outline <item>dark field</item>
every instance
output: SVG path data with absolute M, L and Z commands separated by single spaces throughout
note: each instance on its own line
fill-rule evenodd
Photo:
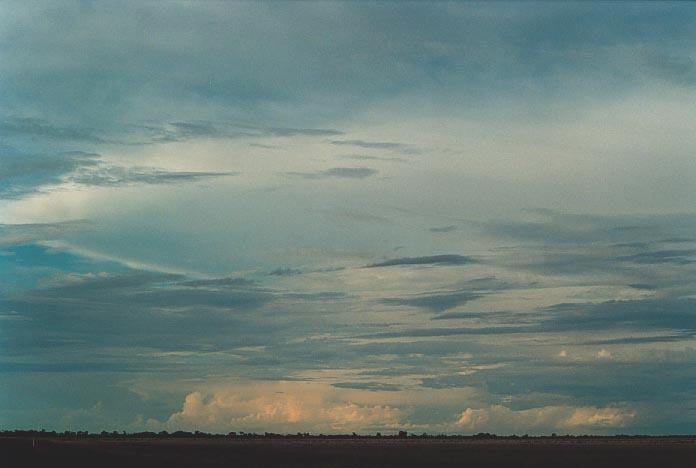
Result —
M 36 447 L 32 447 L 32 438 L 0 438 L 0 466 L 9 468 L 33 466 L 40 467 L 150 467 L 155 466 L 178 467 L 353 467 L 519 467 L 590 468 L 613 467 L 696 467 L 696 438 L 590 439 L 568 439 L 564 440 L 540 439 L 513 440 L 509 439 L 485 440 L 399 439 L 379 440 L 371 439 L 315 440 L 261 439 L 257 440 L 195 439 L 102 439 L 76 440 L 36 438 Z

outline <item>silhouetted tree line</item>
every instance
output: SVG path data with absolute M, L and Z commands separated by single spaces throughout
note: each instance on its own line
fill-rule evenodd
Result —
M 91 433 L 87 431 L 67 431 L 61 432 L 41 430 L 0 430 L 0 437 L 64 438 L 77 439 L 131 438 L 136 439 L 148 438 L 155 439 L 189 438 L 212 439 L 353 439 L 440 439 L 444 440 L 469 439 L 593 439 L 629 439 L 652 438 L 683 438 L 696 439 L 696 435 L 631 435 L 619 434 L 607 436 L 589 435 L 558 435 L 554 433 L 550 435 L 532 436 L 526 435 L 499 435 L 483 432 L 469 435 L 449 434 L 418 434 L 401 431 L 395 434 L 384 435 L 379 432 L 372 434 L 331 434 L 327 435 L 307 433 L 282 434 L 269 432 L 259 433 L 236 431 L 225 434 L 213 433 L 180 431 L 170 432 L 166 431 L 154 432 L 149 431 L 129 433 L 125 431 L 102 431 L 98 433 Z

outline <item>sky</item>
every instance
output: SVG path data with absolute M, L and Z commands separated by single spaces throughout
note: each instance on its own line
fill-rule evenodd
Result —
M 680 434 L 696 432 L 696 133 L 696 5 L 689 3 L 214 2 L 8 1 L 0 4 L 0 429 L 352 433 L 392 432 L 534 434 Z

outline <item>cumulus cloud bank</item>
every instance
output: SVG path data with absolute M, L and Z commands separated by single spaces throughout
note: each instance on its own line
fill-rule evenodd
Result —
M 622 427 L 630 423 L 636 416 L 636 411 L 628 408 L 604 407 L 605 408 L 593 407 L 551 406 L 521 410 L 514 410 L 501 405 L 493 405 L 489 407 L 477 409 L 468 408 L 462 412 L 457 422 L 457 426 L 470 431 L 493 432 L 530 432 L 535 433 L 556 430 L 564 430 L 574 432 L 590 431 L 602 427 L 617 428 Z
M 259 382 L 255 384 L 237 385 L 228 389 L 217 389 L 209 396 L 197 391 L 187 394 L 180 411 L 173 414 L 160 426 L 175 429 L 187 429 L 198 427 L 224 432 L 234 429 L 249 431 L 263 431 L 270 427 L 286 432 L 307 431 L 318 433 L 342 433 L 369 430 L 393 430 L 401 426 L 403 413 L 397 408 L 386 405 L 359 404 L 349 400 L 345 392 L 326 385 L 307 382 L 279 382 L 271 384 Z M 149 424 L 158 425 L 155 420 Z

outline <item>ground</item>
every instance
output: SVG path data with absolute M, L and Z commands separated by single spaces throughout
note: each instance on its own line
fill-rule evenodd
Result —
M 696 438 L 591 439 L 368 439 L 267 439 L 245 440 L 236 439 L 116 438 L 67 439 L 51 438 L 8 437 L 0 439 L 0 457 L 7 468 L 35 467 L 151 467 L 156 466 L 179 467 L 260 467 L 344 467 L 348 468 L 375 467 L 528 467 L 596 468 L 611 467 L 656 467 L 663 468 L 696 466 Z

